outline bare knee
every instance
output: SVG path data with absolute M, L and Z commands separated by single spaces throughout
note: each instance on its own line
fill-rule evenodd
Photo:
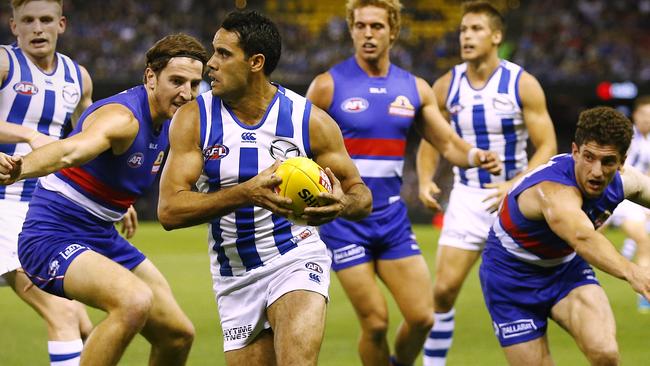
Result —
M 595 347 L 587 351 L 587 356 L 590 361 L 591 365 L 604 366 L 612 366 L 619 365 L 620 361 L 620 354 L 617 346 L 616 343 L 600 347 Z
M 182 321 L 177 322 L 174 326 L 169 328 L 166 335 L 165 344 L 166 349 L 183 350 L 191 348 L 195 335 L 195 329 L 192 323 L 187 318 Z
M 434 284 L 434 305 L 436 312 L 446 312 L 450 311 L 453 307 L 457 297 L 460 290 L 460 285 L 456 285 L 442 280 L 439 277 Z
M 373 313 L 361 319 L 361 324 L 363 333 L 365 337 L 369 339 L 374 343 L 381 343 L 385 339 L 388 329 L 388 318 L 387 314 L 383 314 Z
M 418 314 L 412 315 L 405 317 L 405 321 L 412 330 L 419 331 L 428 332 L 432 327 L 434 323 L 434 319 L 433 315 L 431 311 L 423 311 Z
M 141 329 L 148 319 L 153 303 L 153 294 L 150 288 L 143 283 L 142 285 L 127 292 L 119 297 L 117 303 L 112 307 L 108 309 L 109 317 L 111 314 L 132 329 Z

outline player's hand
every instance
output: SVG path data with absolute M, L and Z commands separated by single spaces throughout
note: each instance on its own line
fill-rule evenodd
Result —
M 289 206 L 292 202 L 290 198 L 283 197 L 277 194 L 275 188 L 282 182 L 282 178 L 275 175 L 274 173 L 280 165 L 281 161 L 275 160 L 274 164 L 262 171 L 256 176 L 241 184 L 246 191 L 246 195 L 255 206 L 262 207 L 276 214 L 287 217 L 293 213 Z
M 650 301 L 650 267 L 640 266 L 633 264 L 633 269 L 630 276 L 627 280 L 635 291 L 643 296 Z
M 121 221 L 121 232 L 127 240 L 133 237 L 138 227 L 138 217 L 135 208 L 131 205 L 127 210 L 126 214 L 124 216 Z
M 500 175 L 502 168 L 501 163 L 498 155 L 492 151 L 488 151 L 479 149 L 476 155 L 476 166 L 483 169 L 487 171 L 493 175 Z
M 0 185 L 9 185 L 17 181 L 22 171 L 22 157 L 17 155 L 11 156 L 7 155 L 3 153 L 0 153 Z
M 332 184 L 332 193 L 322 192 L 318 196 L 322 206 L 316 207 L 306 207 L 299 219 L 306 221 L 309 225 L 318 226 L 324 224 L 333 220 L 341 214 L 346 207 L 345 200 L 345 195 L 342 190 L 341 183 L 328 166 L 325 171 Z
M 428 208 L 435 212 L 442 211 L 442 208 L 437 200 L 437 197 L 441 192 L 438 186 L 432 181 L 427 181 L 429 182 L 419 183 L 419 198 L 422 203 Z
M 489 202 L 490 206 L 489 206 L 487 211 L 491 213 L 496 211 L 504 198 L 513 185 L 513 181 L 505 181 L 507 182 L 491 183 L 485 184 L 484 187 L 491 189 L 496 189 L 496 191 L 485 198 L 482 202 Z
M 56 141 L 56 140 L 46 135 L 41 133 L 37 133 L 35 137 L 28 142 L 31 148 L 34 150 L 40 147 L 50 143 Z

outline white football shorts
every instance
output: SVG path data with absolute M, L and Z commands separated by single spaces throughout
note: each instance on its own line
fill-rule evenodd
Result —
M 616 226 L 620 226 L 623 222 L 628 221 L 646 222 L 647 218 L 646 214 L 650 212 L 649 210 L 642 206 L 626 199 L 620 203 L 614 211 L 610 219 L 610 223 Z
M 496 216 L 496 212 L 493 213 L 487 212 L 491 202 L 481 202 L 488 196 L 496 192 L 496 189 L 485 189 L 472 187 L 459 183 L 455 183 L 449 197 L 449 202 L 444 214 L 443 225 L 439 240 L 439 245 L 444 245 L 472 251 L 481 251 L 484 247 L 491 226 Z
M 21 267 L 17 253 L 17 246 L 18 236 L 22 229 L 23 223 L 25 219 L 28 208 L 29 202 L 13 201 L 0 199 L 0 286 L 5 286 L 7 285 L 2 275 L 6 273 L 11 272 Z
M 271 327 L 266 314 L 266 309 L 284 294 L 297 290 L 305 290 L 320 293 L 327 299 L 330 280 L 330 269 L 331 261 L 324 243 L 316 236 L 314 243 L 301 245 L 287 253 L 260 267 L 254 269 L 241 276 L 213 276 L 213 287 L 216 296 L 224 340 L 224 352 L 243 348 L 253 341 L 259 334 L 263 330 Z

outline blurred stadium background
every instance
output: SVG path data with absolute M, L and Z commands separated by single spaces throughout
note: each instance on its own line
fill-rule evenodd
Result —
M 143 55 L 153 42 L 168 33 L 184 32 L 197 36 L 208 48 L 221 19 L 230 11 L 243 8 L 260 10 L 278 23 L 283 39 L 283 56 L 272 79 L 302 94 L 314 76 L 352 54 L 344 10 L 344 0 L 313 1 L 309 0 L 143 0 L 64 0 L 64 12 L 68 19 L 68 29 L 59 39 L 59 51 L 70 56 L 88 69 L 94 81 L 94 101 L 140 83 L 143 69 Z M 509 27 L 501 51 L 502 56 L 519 64 L 539 79 L 546 93 L 548 106 L 558 135 L 559 151 L 568 151 L 578 113 L 585 108 L 601 104 L 615 106 L 627 113 L 636 95 L 650 93 L 650 0 L 494 0 L 493 4 L 504 12 Z M 216 308 L 211 294 L 205 246 L 205 232 L 200 228 L 164 234 L 158 225 L 149 223 L 135 241 L 161 268 L 171 282 L 184 306 L 200 330 L 192 357 L 205 351 L 205 358 L 192 358 L 190 365 L 222 364 Z M 400 39 L 392 49 L 392 61 L 431 82 L 459 61 L 457 29 L 460 18 L 462 0 L 401 0 L 405 7 Z M 461 297 L 461 311 L 476 314 L 464 321 L 459 315 L 459 331 L 449 364 L 501 364 L 505 362 L 492 335 L 475 277 Z M 15 350 L 43 349 L 44 329 L 34 313 L 13 317 L 13 307 L 22 308 L 13 295 L 2 291 L 0 302 L 1 323 L 6 327 L 0 334 L 0 365 L 45 364 L 45 359 L 28 363 L 8 355 Z M 329 317 L 341 327 L 329 326 L 321 358 L 323 364 L 340 365 L 357 364 L 355 336 L 350 326 L 352 313 L 337 282 L 333 281 L 333 303 Z M 635 313 L 632 293 L 624 283 L 608 278 L 617 297 L 612 298 L 621 333 L 631 334 L 621 345 L 626 363 L 632 365 L 648 364 L 647 339 L 636 340 L 650 322 Z M 432 215 L 419 204 L 412 157 L 419 138 L 412 132 L 405 174 L 404 195 L 414 222 L 429 223 Z M 586 364 L 572 340 L 555 330 L 551 334 L 554 349 L 565 350 L 569 357 L 557 359 L 558 364 Z M 9 28 L 10 1 L 1 1 L 0 6 L 0 44 L 15 42 Z M 417 228 L 428 260 L 432 264 L 436 231 L 425 225 Z M 154 220 L 157 194 L 154 192 L 137 204 L 141 219 Z M 435 179 L 447 194 L 451 181 L 450 168 L 445 163 Z M 127 356 L 124 364 L 143 365 L 147 357 Z M 129 355 L 144 353 L 144 346 L 140 343 Z M 21 333 L 37 334 L 38 343 Z M 622 240 L 617 232 L 609 233 L 616 242 Z M 196 319 L 191 314 L 203 314 L 205 318 Z M 477 329 L 464 333 L 462 327 Z M 482 352 L 489 349 L 489 356 Z

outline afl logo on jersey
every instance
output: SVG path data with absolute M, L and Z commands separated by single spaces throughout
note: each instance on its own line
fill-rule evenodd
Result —
M 270 155 L 275 159 L 283 161 L 293 157 L 297 157 L 301 156 L 300 149 L 292 142 L 281 139 L 275 139 L 271 144 L 269 151 Z
M 138 168 L 143 165 L 144 159 L 144 154 L 139 152 L 133 154 L 128 158 L 127 163 L 130 168 Z
M 229 151 L 228 147 L 224 145 L 214 145 L 204 149 L 203 152 L 204 159 L 205 161 L 212 160 L 218 160 L 223 158 L 228 155 Z
M 18 83 L 14 84 L 13 88 L 16 93 L 23 95 L 27 95 L 29 96 L 36 95 L 39 91 L 37 86 L 30 82 L 23 81 Z
M 366 99 L 359 97 L 353 97 L 347 99 L 342 102 L 341 107 L 342 110 L 349 113 L 359 113 L 365 111 L 369 107 L 369 103 Z
M 78 90 L 75 86 L 71 85 L 65 85 L 63 88 L 62 92 L 63 100 L 67 103 L 74 105 L 78 103 L 80 98 L 80 94 Z

